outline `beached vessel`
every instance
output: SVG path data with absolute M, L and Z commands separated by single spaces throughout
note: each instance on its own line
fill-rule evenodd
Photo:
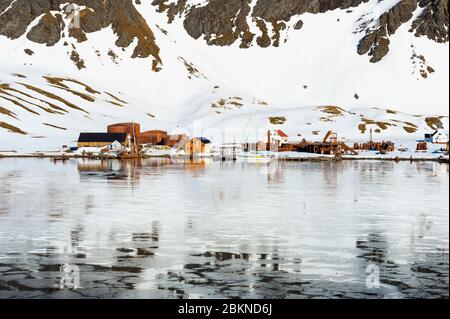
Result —
M 272 154 L 265 152 L 254 151 L 252 152 L 245 152 L 238 155 L 237 160 L 241 162 L 252 163 L 268 163 L 274 160 L 275 156 Z

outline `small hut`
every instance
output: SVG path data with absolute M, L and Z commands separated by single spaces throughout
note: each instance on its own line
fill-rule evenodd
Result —
M 211 154 L 212 144 L 210 140 L 206 138 L 202 137 L 196 137 L 191 139 L 185 144 L 183 148 L 185 152 L 185 154 L 193 156 L 194 155 L 204 156 L 206 155 L 207 156 Z

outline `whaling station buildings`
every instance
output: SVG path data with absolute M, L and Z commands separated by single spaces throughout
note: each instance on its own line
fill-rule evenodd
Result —
M 107 132 L 101 133 L 81 133 L 78 140 L 78 148 L 103 148 L 127 156 L 139 155 L 143 150 L 156 146 L 168 149 L 174 148 L 185 155 L 210 155 L 214 151 L 218 151 L 222 157 L 235 157 L 237 152 L 246 151 L 298 152 L 332 155 L 352 154 L 357 155 L 361 151 L 375 151 L 383 153 L 395 151 L 395 145 L 390 142 L 374 142 L 372 139 L 368 142 L 361 144 L 356 143 L 350 146 L 339 140 L 336 132 L 329 131 L 322 141 L 314 142 L 303 140 L 299 142 L 289 142 L 289 136 L 281 130 L 268 130 L 267 141 L 241 145 L 235 144 L 224 144 L 217 150 L 213 148 L 212 142 L 204 137 L 189 138 L 186 134 L 170 135 L 165 131 L 159 130 L 153 130 L 141 132 L 141 126 L 137 123 L 120 123 L 107 126 Z M 426 134 L 424 140 L 419 142 L 416 150 L 427 150 L 427 143 L 440 144 L 447 144 L 448 150 L 448 135 L 441 131 L 437 131 L 433 134 Z
M 109 147 L 115 143 L 120 143 L 123 147 L 127 147 L 133 149 L 137 152 L 144 147 L 148 145 L 159 146 L 170 148 L 174 147 L 184 150 L 186 154 L 206 154 L 210 153 L 212 145 L 211 141 L 203 137 L 197 137 L 190 139 L 186 134 L 170 135 L 165 131 L 159 130 L 153 130 L 142 132 L 140 124 L 136 123 L 120 123 L 107 126 L 107 132 L 103 133 L 81 133 L 78 140 L 78 148 L 87 148 L 85 147 L 98 148 Z

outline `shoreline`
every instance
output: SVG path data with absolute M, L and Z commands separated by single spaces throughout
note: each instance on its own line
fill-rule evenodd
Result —
M 339 158 L 332 156 L 317 156 L 316 154 L 302 153 L 301 156 L 280 156 L 274 159 L 274 161 L 295 162 L 330 162 L 353 161 L 383 161 L 406 162 L 438 162 L 444 164 L 449 164 L 449 155 L 436 157 L 425 156 L 421 157 L 416 155 L 416 156 L 390 157 L 381 155 L 379 156 L 346 156 Z M 114 157 L 102 156 L 88 156 L 78 155 L 56 154 L 0 154 L 0 159 L 15 158 L 27 158 L 52 159 L 55 161 L 64 161 L 72 159 L 110 160 L 117 160 L 126 161 L 131 159 L 122 159 Z M 181 159 L 192 158 L 188 156 L 178 156 L 162 155 L 148 156 L 140 156 L 139 159 L 163 158 L 170 159 Z M 213 157 L 194 157 L 194 159 L 203 158 L 208 158 L 213 159 Z M 225 160 L 229 162 L 234 160 Z

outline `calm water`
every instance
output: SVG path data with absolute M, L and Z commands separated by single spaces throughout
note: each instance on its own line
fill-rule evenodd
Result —
M 73 160 L 57 163 L 42 159 L 0 159 L 0 298 L 19 297 L 47 298 L 78 297 L 121 298 L 133 297 L 144 298 L 343 298 L 449 298 L 449 166 L 434 163 L 353 162 L 335 163 L 275 163 L 259 165 L 232 163 L 186 163 L 167 160 L 150 160 L 125 162 Z M 81 290 L 59 289 L 63 277 L 62 265 L 78 266 Z M 376 287 L 378 271 L 380 286 Z

